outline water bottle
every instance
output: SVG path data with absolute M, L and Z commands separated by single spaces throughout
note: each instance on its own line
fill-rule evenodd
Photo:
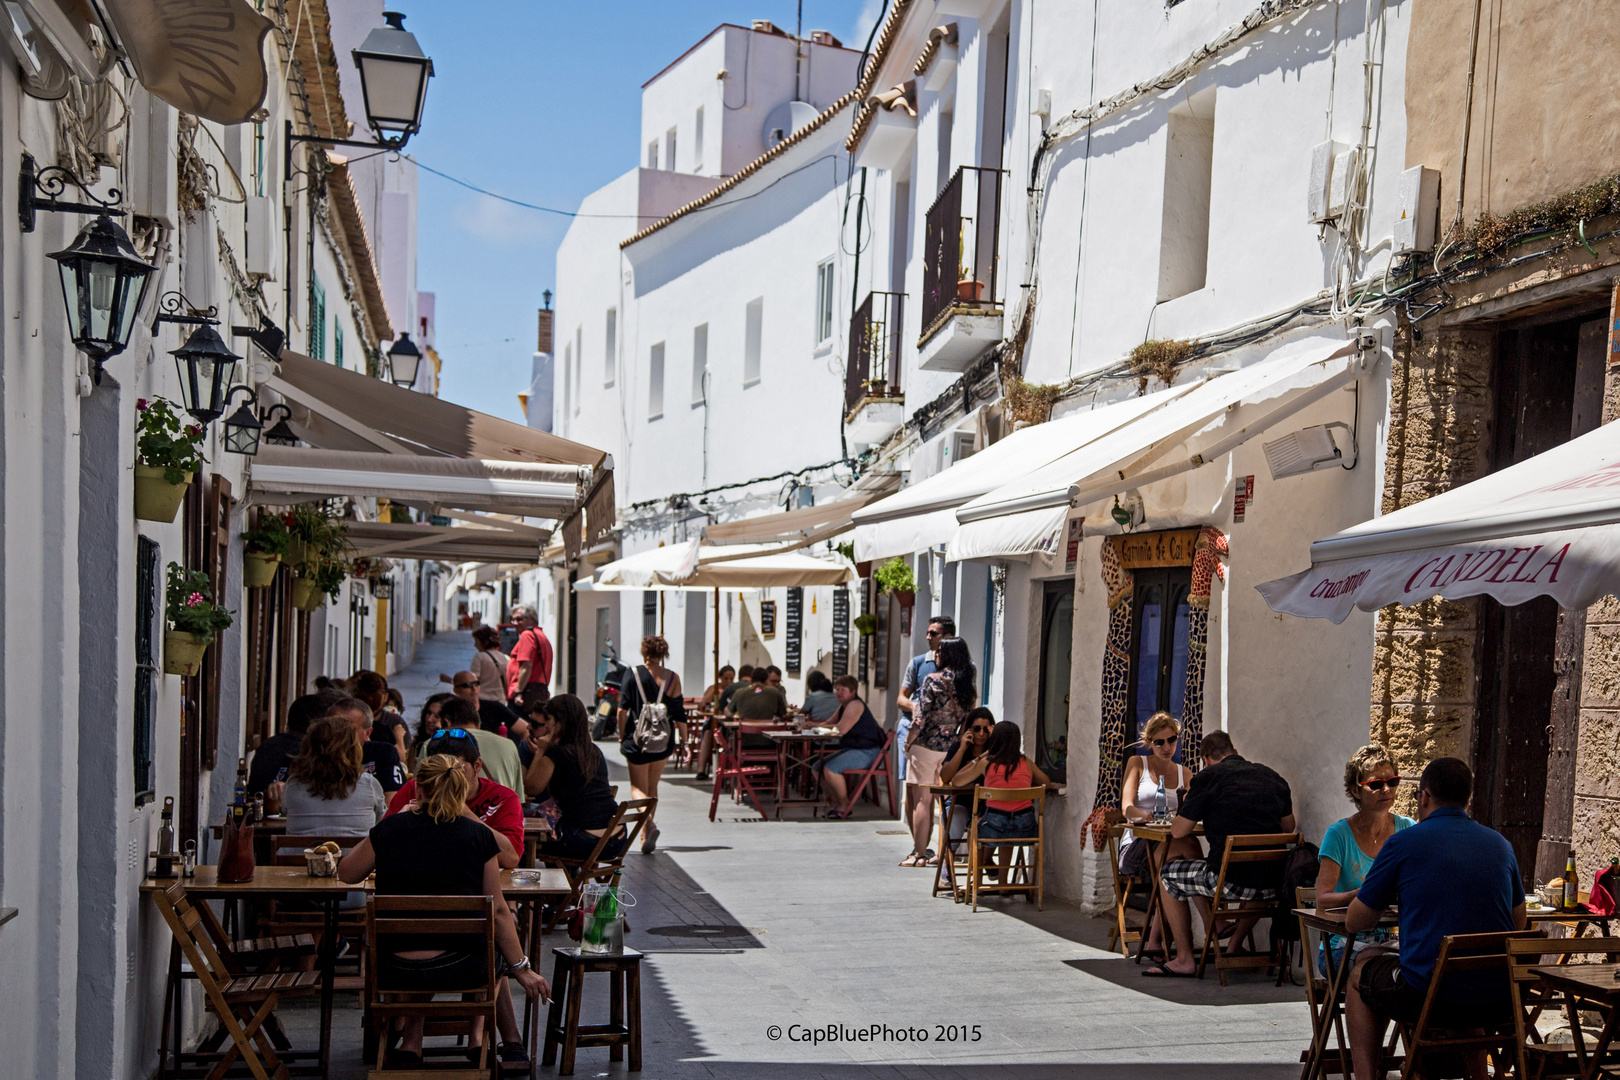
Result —
M 1154 821 L 1161 823 L 1168 817 L 1168 809 L 1166 792 L 1163 777 L 1160 776 L 1154 800 Z

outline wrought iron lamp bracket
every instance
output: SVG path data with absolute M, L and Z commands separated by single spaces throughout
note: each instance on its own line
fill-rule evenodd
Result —
M 193 304 L 179 291 L 170 291 L 161 295 L 158 302 L 159 312 L 153 319 L 153 330 L 154 334 L 159 325 L 165 323 L 193 326 L 219 326 L 216 307 L 211 305 L 205 308 L 200 308 Z
M 40 169 L 31 155 L 24 153 L 21 157 L 18 186 L 18 210 L 20 229 L 25 233 L 35 231 L 37 211 L 107 215 L 117 217 L 126 216 L 126 211 L 118 208 L 123 196 L 117 188 L 110 188 L 105 201 L 92 193 L 87 185 L 70 171 L 60 166 L 50 166 Z M 78 188 L 89 202 L 73 202 L 60 198 L 69 185 Z

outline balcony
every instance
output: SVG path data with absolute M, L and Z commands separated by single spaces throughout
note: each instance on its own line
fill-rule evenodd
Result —
M 846 433 L 852 441 L 869 445 L 881 442 L 899 428 L 904 420 L 903 394 L 898 383 L 904 299 L 904 293 L 871 292 L 851 320 L 846 379 Z
M 958 169 L 927 212 L 925 221 L 922 314 L 922 333 L 918 343 L 920 368 L 931 371 L 958 372 L 966 370 L 986 349 L 1001 339 L 1003 313 L 999 277 L 999 230 L 1002 171 L 966 165 Z

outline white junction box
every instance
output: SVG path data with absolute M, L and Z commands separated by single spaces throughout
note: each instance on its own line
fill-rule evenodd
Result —
M 1315 225 L 1332 220 L 1333 216 L 1330 212 L 1331 182 L 1334 162 L 1337 157 L 1341 156 L 1346 148 L 1343 144 L 1330 141 L 1318 144 L 1312 151 L 1307 197 L 1309 221 Z
M 1328 213 L 1330 218 L 1336 221 L 1344 216 L 1353 192 L 1358 170 L 1359 150 L 1349 149 L 1335 155 L 1332 166 L 1328 202 Z
M 1397 198 L 1397 213 L 1393 228 L 1393 249 L 1395 253 L 1432 251 L 1436 239 L 1440 175 L 1438 170 L 1419 165 L 1406 170 L 1400 175 Z

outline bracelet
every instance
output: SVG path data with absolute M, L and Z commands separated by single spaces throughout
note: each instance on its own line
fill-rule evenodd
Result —
M 528 957 L 525 955 L 515 964 L 508 965 L 508 973 L 513 974 L 531 968 L 531 963 Z

